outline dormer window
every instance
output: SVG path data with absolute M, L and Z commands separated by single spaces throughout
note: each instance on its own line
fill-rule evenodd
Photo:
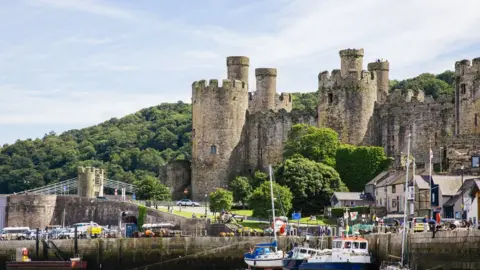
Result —
M 212 145 L 210 151 L 211 154 L 216 154 L 217 153 L 217 149 L 216 145 Z

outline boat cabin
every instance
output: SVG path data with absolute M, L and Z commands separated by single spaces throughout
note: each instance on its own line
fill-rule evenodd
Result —
M 363 251 L 368 253 L 368 241 L 363 238 L 357 237 L 350 237 L 346 238 L 334 239 L 332 243 L 332 249 L 333 251 L 337 250 L 348 250 Z

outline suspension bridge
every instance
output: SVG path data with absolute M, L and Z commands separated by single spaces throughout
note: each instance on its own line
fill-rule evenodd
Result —
M 28 194 L 51 195 L 76 195 L 78 188 L 78 178 L 72 178 L 66 180 L 54 183 L 40 187 L 20 192 L 16 194 Z M 124 188 L 127 194 L 134 194 L 136 186 L 132 184 L 127 183 L 110 179 L 104 179 L 103 184 L 104 190 L 105 188 L 112 189 L 116 189 L 119 193 L 122 188 Z

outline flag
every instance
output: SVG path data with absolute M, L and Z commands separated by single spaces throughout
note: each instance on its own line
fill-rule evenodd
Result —
M 430 149 L 430 159 L 433 159 L 433 152 L 431 148 Z

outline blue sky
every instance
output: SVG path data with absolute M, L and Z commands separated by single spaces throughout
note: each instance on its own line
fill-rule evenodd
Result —
M 40 137 L 52 130 L 59 133 L 69 129 L 86 127 L 115 117 L 119 117 L 163 102 L 190 101 L 192 81 L 203 79 L 221 79 L 226 77 L 225 58 L 230 55 L 245 55 L 251 58 L 251 73 L 258 67 L 274 67 L 278 69 L 278 92 L 304 92 L 316 90 L 318 72 L 339 67 L 338 50 L 345 48 L 365 48 L 364 66 L 377 58 L 387 58 L 391 66 L 391 78 L 400 79 L 426 72 L 438 73 L 452 68 L 456 60 L 480 57 L 480 0 L 460 1 L 435 0 L 427 1 L 405 0 L 401 1 L 369 0 L 322 1 L 318 0 L 193 0 L 187 1 L 135 0 L 16 0 L 2 2 L 0 15 L 0 145 L 22 139 Z M 255 86 L 254 77 L 250 75 L 250 85 Z

